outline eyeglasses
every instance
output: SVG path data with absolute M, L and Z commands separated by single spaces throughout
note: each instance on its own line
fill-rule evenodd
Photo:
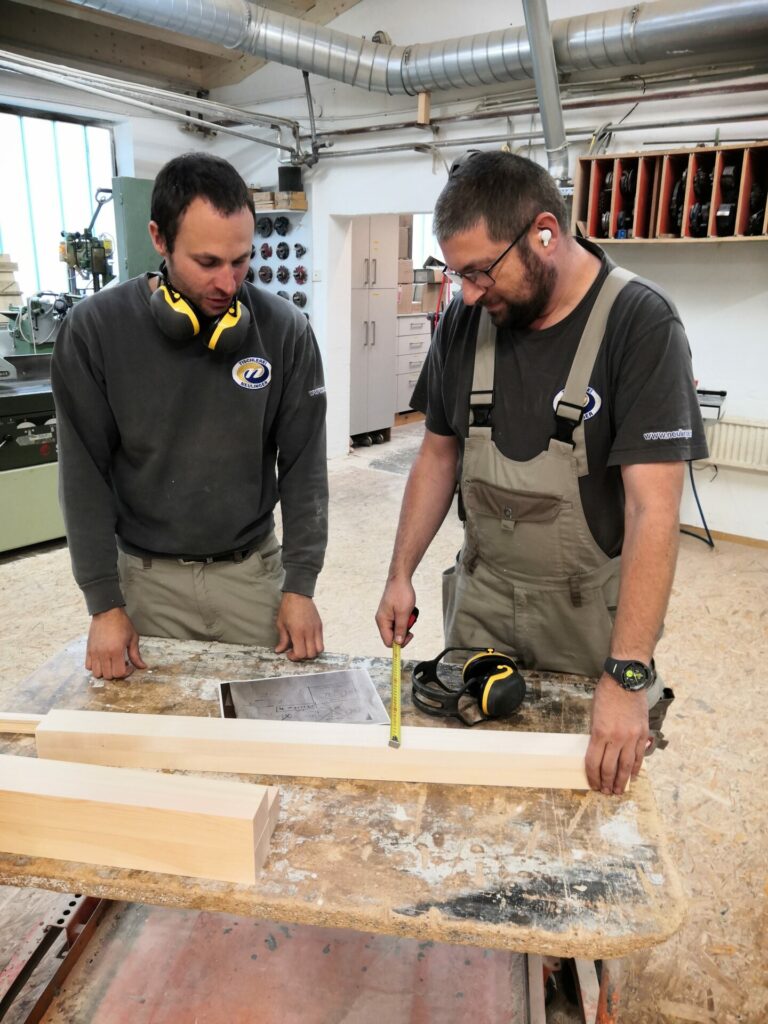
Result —
M 535 221 L 535 216 L 522 230 L 510 244 L 487 268 L 480 270 L 472 270 L 465 272 L 454 271 L 446 268 L 443 274 L 454 284 L 461 285 L 464 280 L 480 288 L 487 289 L 495 284 L 495 278 L 490 274 L 505 258 L 529 230 Z

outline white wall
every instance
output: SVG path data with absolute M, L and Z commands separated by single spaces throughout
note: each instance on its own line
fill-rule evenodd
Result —
M 724 415 L 768 421 L 768 354 L 765 343 L 765 326 L 768 322 L 768 241 L 751 243 L 723 242 L 686 246 L 684 254 L 676 244 L 614 244 L 607 249 L 612 258 L 629 269 L 660 284 L 675 301 L 690 340 L 695 375 L 701 388 L 727 391 Z M 737 535 L 768 540 L 768 481 L 764 475 L 733 469 L 701 467 L 694 478 L 709 529 Z M 688 483 L 681 513 L 682 522 L 701 527 L 701 519 Z
M 304 175 L 312 225 L 313 267 L 322 279 L 313 285 L 314 325 L 324 356 L 329 393 L 329 455 L 338 457 L 348 451 L 350 324 L 349 217 L 365 213 L 429 212 L 446 178 L 446 164 L 463 151 L 465 138 L 529 131 L 530 116 L 441 127 L 438 138 L 456 143 L 436 155 L 416 152 L 325 160 Z M 763 344 L 768 300 L 765 289 L 768 242 L 694 245 L 682 248 L 669 245 L 611 247 L 610 254 L 632 269 L 660 282 L 677 302 L 690 337 L 695 370 L 702 386 L 728 389 L 727 413 L 768 419 L 759 387 L 768 377 L 768 347 Z M 627 125 L 655 121 L 661 126 L 615 136 L 611 149 L 615 152 L 700 142 L 750 139 L 768 136 L 767 123 L 728 123 L 728 112 L 759 111 L 760 99 L 748 94 L 668 104 L 646 103 L 629 113 L 631 105 L 584 110 L 566 115 L 566 125 L 583 129 L 582 139 L 571 146 L 571 161 L 586 149 L 588 133 L 605 122 L 627 116 Z M 470 12 L 460 0 L 445 0 L 426 18 L 424 6 L 401 0 L 365 0 L 330 24 L 334 28 L 369 38 L 378 28 L 388 31 L 396 44 L 434 40 L 524 23 L 521 1 L 490 0 Z M 116 115 L 122 173 L 150 177 L 170 156 L 200 146 L 230 159 L 250 183 L 268 185 L 277 181 L 277 159 L 273 150 L 221 135 L 210 142 L 181 132 L 174 124 L 126 111 Z M 766 478 L 724 469 L 709 483 L 710 472 L 697 474 L 710 528 L 768 540 Z M 354 124 L 353 115 L 373 123 L 413 119 L 417 107 L 414 97 L 373 94 L 311 75 L 319 131 L 333 118 L 337 124 Z M 297 118 L 307 125 L 307 110 L 301 73 L 271 64 L 236 87 L 217 90 L 212 98 L 258 110 Z M 24 94 L 98 111 L 101 101 L 65 90 L 32 86 L 22 80 L 0 75 L 0 99 Z M 405 141 L 423 145 L 432 139 L 430 132 L 416 130 L 405 133 L 361 136 L 333 146 L 334 151 Z M 663 127 L 675 119 L 715 110 L 721 119 L 718 124 L 698 127 Z M 462 100 L 462 94 L 445 93 L 432 96 L 433 113 L 446 112 Z M 571 0 L 548 0 L 552 20 L 577 13 Z M 518 139 L 511 146 L 546 163 L 540 141 L 530 147 Z M 579 0 L 578 13 L 612 7 L 610 0 Z M 467 110 L 480 101 L 481 91 L 467 92 L 461 108 Z M 696 523 L 698 515 L 687 496 L 683 518 Z
M 529 130 L 529 116 L 441 127 L 439 139 L 455 139 L 457 144 L 433 155 L 414 152 L 325 160 L 304 175 L 313 224 L 314 264 L 326 283 L 314 285 L 315 327 L 324 353 L 329 391 L 329 452 L 333 457 L 348 451 L 349 333 L 348 225 L 351 215 L 430 211 L 446 177 L 446 165 L 465 148 L 460 139 Z M 708 244 L 679 247 L 671 245 L 612 245 L 609 252 L 614 259 L 663 286 L 677 304 L 690 339 L 696 373 L 702 387 L 728 390 L 727 414 L 768 419 L 768 404 L 759 389 L 768 376 L 768 347 L 763 342 L 768 317 L 768 242 Z M 741 114 L 761 111 L 760 97 L 748 93 L 733 98 L 711 97 L 695 102 L 645 103 L 629 114 L 626 124 L 656 122 L 657 127 L 616 134 L 610 150 L 616 152 L 766 137 L 767 123 L 728 123 L 729 110 Z M 426 41 L 523 22 L 522 6 L 490 0 L 468 18 L 466 5 L 449 1 L 441 6 L 441 22 L 424 20 L 422 7 L 401 0 L 383 5 L 365 0 L 331 24 L 334 29 L 369 36 L 378 28 L 388 29 L 395 43 Z M 734 470 L 721 470 L 715 479 L 708 469 L 697 474 L 697 484 L 710 529 L 768 540 L 768 498 L 765 477 Z M 313 76 L 311 82 L 320 131 L 328 118 L 345 125 L 366 114 L 369 123 L 414 118 L 415 98 L 372 94 Z M 306 105 L 299 71 L 272 65 L 236 87 L 218 91 L 217 98 L 263 111 L 267 108 L 306 121 Z M 591 130 L 610 120 L 619 121 L 631 108 L 618 106 L 566 114 L 566 126 Z M 334 151 L 406 141 L 428 143 L 430 135 L 413 130 L 407 133 L 360 136 L 334 146 Z M 721 120 L 715 125 L 671 126 L 669 122 L 716 110 Z M 549 0 L 551 19 L 574 14 L 572 3 Z M 700 520 L 687 485 L 682 518 L 691 524 Z M 540 141 L 531 149 L 517 141 L 512 146 L 546 164 Z M 572 168 L 587 146 L 587 133 L 571 147 Z M 579 12 L 604 9 L 609 2 L 579 3 Z M 432 96 L 433 108 L 456 98 L 446 93 Z

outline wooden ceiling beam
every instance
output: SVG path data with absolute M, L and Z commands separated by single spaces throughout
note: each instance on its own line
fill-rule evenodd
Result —
M 102 68 L 118 77 L 133 76 L 143 81 L 167 87 L 200 90 L 238 84 L 267 63 L 263 58 L 228 49 L 217 44 L 76 5 L 66 0 L 0 0 L 0 22 L 3 27 L 3 46 L 21 53 L 75 66 Z M 274 0 L 266 5 L 269 9 L 323 26 L 355 5 L 359 0 Z
M 10 0 L 0 0 L 0 15 L 4 48 L 37 57 L 77 67 L 87 64 L 119 78 L 131 73 L 143 80 L 159 85 L 194 90 L 204 89 L 204 70 L 207 59 L 204 55 L 164 43 L 159 40 L 147 39 L 86 21 L 79 22 L 75 31 L 69 17 L 25 6 Z
M 79 22 L 86 22 L 109 29 L 150 40 L 157 41 L 183 49 L 221 59 L 229 57 L 231 53 L 227 48 L 204 40 L 148 25 L 142 22 L 97 11 L 70 3 L 66 0 L 7 0 L 10 3 L 69 18 Z

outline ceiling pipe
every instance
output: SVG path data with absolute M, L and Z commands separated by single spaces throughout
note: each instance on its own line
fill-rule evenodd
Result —
M 221 132 L 281 151 L 289 155 L 291 160 L 300 161 L 305 159 L 301 144 L 299 123 L 288 119 L 258 114 L 203 99 L 158 88 L 125 81 L 30 58 L 0 49 L 0 71 L 23 75 L 81 91 L 166 117 L 196 129 L 203 128 L 215 133 Z M 272 129 L 278 133 L 277 142 L 250 134 L 249 128 L 253 130 Z M 290 129 L 295 144 L 291 146 L 282 142 L 282 132 Z
M 407 151 L 425 153 L 451 148 L 461 151 L 473 146 L 503 144 L 515 141 L 526 142 L 543 137 L 543 130 L 528 130 L 491 136 L 481 136 L 458 139 L 434 139 L 427 142 L 409 142 L 355 149 L 324 151 L 323 159 L 339 159 L 349 157 L 361 157 Z M 610 133 L 637 130 L 646 132 L 678 127 L 688 127 L 717 125 L 717 114 L 710 116 L 702 116 L 672 120 L 650 121 L 633 125 L 625 122 L 607 123 L 602 129 Z M 768 109 L 744 114 L 729 115 L 728 122 L 768 122 Z M 595 134 L 592 126 L 566 128 L 567 136 L 574 139 L 592 138 Z
M 518 27 L 424 44 L 401 46 L 376 43 L 268 10 L 242 0 L 92 0 L 70 0 L 78 5 L 198 38 L 371 91 L 413 94 L 428 91 L 483 86 L 533 78 L 531 53 L 525 28 Z M 559 72 L 617 68 L 671 60 L 721 61 L 726 52 L 734 62 L 746 54 L 764 53 L 768 48 L 768 0 L 659 0 L 558 20 L 550 25 L 555 57 Z
M 568 161 L 568 144 L 566 138 L 558 77 L 546 0 L 523 0 L 524 15 L 531 54 L 535 84 L 539 105 L 549 171 L 552 177 L 561 185 L 571 184 Z
M 586 96 L 561 102 L 563 111 L 578 110 L 616 106 L 635 106 L 643 103 L 698 98 L 717 95 L 740 95 L 745 93 L 768 91 L 768 79 L 755 82 L 715 85 L 704 87 L 680 87 L 642 92 L 631 92 L 616 96 L 603 96 L 598 89 Z M 466 122 L 476 122 L 536 114 L 539 109 L 538 103 L 523 97 L 518 101 L 494 108 L 475 109 L 465 113 L 450 114 L 432 117 L 430 121 L 431 127 Z M 369 124 L 348 128 L 337 128 L 314 132 L 316 139 L 338 139 L 355 136 L 424 128 L 415 120 Z M 302 140 L 310 137 L 303 133 Z

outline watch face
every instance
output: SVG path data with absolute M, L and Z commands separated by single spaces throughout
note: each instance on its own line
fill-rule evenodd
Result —
M 622 671 L 622 678 L 623 684 L 627 689 L 634 690 L 642 689 L 647 684 L 650 674 L 648 668 L 643 664 L 639 662 L 629 662 L 624 667 Z
M 650 667 L 641 661 L 634 661 L 630 660 L 624 661 L 610 657 L 605 660 L 604 669 L 624 690 L 635 691 L 647 688 L 651 685 L 655 677 L 655 673 L 652 662 Z

